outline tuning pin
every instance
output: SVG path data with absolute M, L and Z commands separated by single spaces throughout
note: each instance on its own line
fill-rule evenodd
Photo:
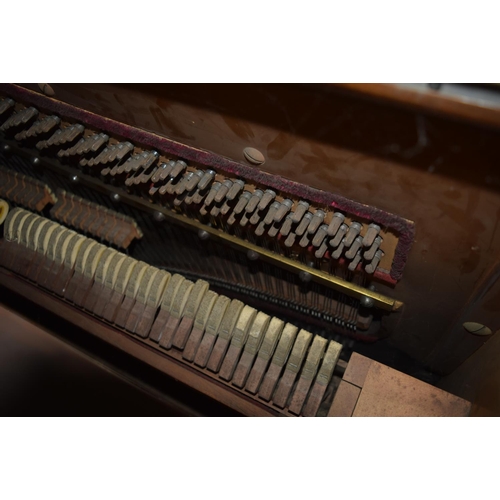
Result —
M 194 172 L 194 173 L 186 183 L 186 191 L 189 192 L 193 191 L 198 185 L 200 181 L 204 174 L 203 170 L 198 170 Z
M 323 257 L 326 252 L 328 248 L 328 246 L 326 240 L 324 240 L 320 247 L 318 249 L 315 253 L 315 257 L 319 259 L 323 258 Z
M 342 214 L 338 212 L 337 212 L 333 214 L 332 218 L 328 227 L 328 235 L 333 238 L 344 221 L 346 217 Z
M 245 185 L 244 181 L 238 179 L 236 180 L 235 180 L 233 184 L 229 190 L 226 196 L 227 200 L 231 201 L 234 200 L 243 189 Z
M 245 227 L 248 223 L 249 221 L 249 217 L 248 219 L 247 214 L 248 213 L 244 212 L 241 217 L 240 220 L 240 225 L 241 227 Z
M 250 223 L 254 225 L 258 224 L 260 220 L 260 214 L 258 210 L 256 210 L 249 219 Z
M 173 168 L 175 165 L 175 161 L 171 160 L 167 163 L 162 163 L 159 168 L 157 172 L 153 175 L 152 182 L 154 183 L 158 182 L 163 181 L 169 177 L 170 173 L 171 173 Z
M 345 239 L 343 239 L 340 243 L 337 248 L 331 255 L 332 259 L 339 259 L 345 247 L 345 242 L 344 244 Z
M 356 255 L 358 251 L 362 247 L 363 243 L 363 239 L 361 236 L 357 236 L 349 248 L 345 255 L 347 259 L 353 259 Z
M 225 215 L 230 211 L 231 207 L 228 202 L 227 199 L 222 205 L 220 208 L 220 213 L 223 215 Z
M 240 196 L 239 200 L 234 208 L 234 213 L 238 215 L 239 214 L 243 211 L 248 203 L 252 196 L 252 194 L 248 191 L 244 191 Z
M 314 214 L 312 219 L 309 225 L 307 230 L 309 234 L 311 234 L 315 233 L 318 228 L 323 222 L 326 214 L 323 210 L 317 210 Z
M 281 222 L 285 216 L 290 211 L 293 204 L 292 200 L 288 199 L 285 199 L 280 205 L 274 216 L 274 221 L 277 223 Z
M 210 183 L 212 182 L 216 175 L 215 171 L 209 169 L 209 170 L 205 171 L 205 172 L 198 185 L 198 190 L 202 191 L 207 188 Z
M 344 237 L 348 229 L 348 227 L 346 224 L 342 224 L 334 238 L 330 240 L 330 245 L 334 248 L 335 248 L 340 244 Z
M 380 232 L 381 228 L 377 224 L 371 223 L 368 227 L 368 229 L 363 239 L 363 245 L 366 247 L 370 247 Z
M 234 210 L 229 216 L 227 220 L 227 224 L 230 226 L 231 226 L 236 222 L 236 218 L 234 212 Z
M 358 252 L 354 258 L 349 264 L 348 269 L 353 272 L 355 271 L 358 265 L 361 260 L 361 254 L 359 250 Z
M 318 247 L 322 244 L 325 239 L 327 235 L 328 227 L 325 223 L 318 228 L 318 229 L 312 240 L 312 242 L 313 246 Z
M 245 208 L 245 210 L 248 214 L 253 213 L 253 212 L 257 207 L 264 194 L 262 190 L 258 189 L 253 193 L 251 198 Z
M 6 120 L 0 128 L 1 131 L 6 131 L 12 128 L 27 124 L 31 120 L 38 116 L 38 111 L 33 107 L 29 107 L 14 113 Z
M 175 195 L 182 195 L 186 189 L 186 185 L 188 181 L 192 178 L 194 174 L 192 172 L 188 172 L 176 185 L 174 191 Z
M 384 255 L 383 251 L 379 250 L 377 250 L 372 261 L 367 265 L 365 267 L 365 271 L 369 274 L 373 274 L 373 273 L 376 269 L 380 261 Z
M 292 223 L 296 223 L 300 222 L 302 218 L 309 208 L 309 203 L 305 201 L 301 200 L 297 203 L 297 207 L 293 214 Z
M 298 236 L 302 236 L 306 230 L 310 223 L 313 216 L 314 215 L 310 212 L 306 212 L 303 217 L 295 231 L 295 232 Z
M 280 203 L 278 202 L 273 202 L 268 211 L 264 219 L 264 223 L 267 225 L 271 224 L 274 221 L 275 215 L 277 211 L 280 207 Z
M 266 226 L 265 222 L 263 219 L 258 225 L 255 230 L 255 235 L 258 236 L 262 236 L 265 230 L 265 226 Z
M 286 247 L 290 248 L 291 247 L 294 245 L 296 237 L 296 234 L 293 232 L 291 232 L 286 239 L 284 243 Z
M 279 229 L 279 224 L 273 223 L 270 228 L 268 232 L 268 235 L 273 238 L 278 234 L 280 227 Z
M 205 199 L 204 204 L 206 206 L 208 206 L 213 202 L 216 195 L 222 184 L 219 182 L 215 182 L 211 187 L 210 191 Z
M 228 192 L 231 188 L 233 184 L 233 182 L 229 180 L 225 180 L 221 186 L 220 187 L 215 197 L 215 202 L 218 203 L 222 202 Z
M 286 217 L 285 221 L 282 225 L 280 230 L 280 234 L 283 236 L 287 236 L 290 232 L 293 224 L 293 214 L 288 214 Z
M 345 240 L 345 245 L 349 247 L 350 247 L 354 240 L 359 234 L 362 228 L 361 224 L 357 222 L 352 222 L 346 235 Z
M 363 256 L 366 260 L 371 261 L 373 258 L 376 252 L 380 246 L 383 240 L 380 236 L 377 236 L 372 244 L 372 246 L 367 250 L 365 252 Z
M 300 241 L 299 240 L 299 245 L 304 248 L 308 246 L 310 242 L 307 231 L 306 233 L 305 231 L 304 233 Z
M 210 214 L 211 216 L 216 217 L 218 216 L 221 210 L 221 208 L 216 204 L 214 204 L 211 209 Z
M 2 115 L 9 110 L 14 107 L 15 103 L 12 99 L 8 98 L 7 98 L 0 100 L 0 116 Z
M 258 206 L 258 210 L 261 211 L 265 210 L 267 207 L 276 196 L 276 194 L 273 190 L 267 189 L 264 193 L 261 200 L 260 201 Z
M 187 167 L 187 165 L 184 161 L 180 160 L 177 160 L 179 161 L 176 161 L 174 166 L 170 174 L 170 176 L 174 179 L 178 177 Z

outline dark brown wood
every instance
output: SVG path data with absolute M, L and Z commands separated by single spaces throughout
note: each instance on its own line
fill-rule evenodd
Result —
M 0 284 L 5 287 L 27 297 L 37 304 L 86 330 L 91 334 L 100 338 L 165 373 L 245 415 L 252 416 L 278 416 L 278 412 L 264 406 L 253 400 L 248 398 L 198 371 L 191 368 L 171 356 L 166 355 L 136 339 L 107 325 L 83 312 L 78 310 L 67 303 L 31 285 L 0 267 Z
M 345 83 L 343 84 L 336 84 L 337 86 L 359 94 L 368 96 L 377 100 L 382 99 L 388 102 L 425 111 L 431 112 L 446 116 L 450 116 L 475 123 L 500 128 L 500 108 L 486 105 L 457 97 L 453 97 L 445 95 L 429 90 L 423 90 L 421 91 L 404 88 L 394 84 L 367 84 Z
M 472 402 L 471 417 L 487 416 L 496 417 L 500 416 L 500 330 L 498 330 L 487 343 L 479 349 L 456 370 L 451 374 L 441 380 L 438 385 L 443 389 Z
M 392 344 L 437 372 L 450 372 L 485 342 L 472 336 L 464 339 L 462 326 L 456 321 L 470 300 L 472 291 L 487 277 L 500 251 L 499 213 L 500 198 L 498 113 L 455 102 L 452 98 L 432 97 L 436 103 L 416 103 L 418 93 L 398 92 L 395 98 L 392 87 L 354 87 L 281 85 L 62 85 L 53 84 L 56 98 L 95 113 L 234 160 L 245 164 L 244 149 L 251 146 L 263 154 L 265 161 L 258 169 L 384 209 L 415 221 L 417 234 L 403 278 L 394 291 L 379 285 L 380 292 L 394 295 L 405 303 L 405 309 L 398 314 L 384 318 L 384 330 L 391 338 Z M 478 316 L 467 320 L 488 323 L 481 310 Z M 25 85 L 38 93 L 36 85 Z M 477 122 L 492 128 L 478 127 Z

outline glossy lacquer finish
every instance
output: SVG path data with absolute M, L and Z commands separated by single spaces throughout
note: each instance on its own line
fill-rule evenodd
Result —
M 499 219 L 500 215 L 499 132 L 500 122 L 490 110 L 485 124 L 480 123 L 481 110 L 477 108 L 471 117 L 447 113 L 450 103 L 441 107 L 411 105 L 405 106 L 404 99 L 390 100 L 390 86 L 384 98 L 363 92 L 362 87 L 283 85 L 65 85 L 51 84 L 57 99 L 106 117 L 156 133 L 197 148 L 208 150 L 242 163 L 247 163 L 243 151 L 250 146 L 263 154 L 265 163 L 254 167 L 313 187 L 340 194 L 359 202 L 378 207 L 416 222 L 416 237 L 401 281 L 392 290 L 380 284 L 380 290 L 404 302 L 404 310 L 384 318 L 383 327 L 396 346 L 436 371 L 448 374 L 485 342 L 485 338 L 472 335 L 461 326 L 464 321 L 482 322 L 494 332 L 500 328 L 500 288 L 494 283 L 500 270 L 498 259 L 500 243 Z M 39 92 L 38 85 L 22 85 Z

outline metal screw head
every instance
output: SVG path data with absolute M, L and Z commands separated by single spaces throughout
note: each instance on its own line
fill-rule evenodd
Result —
M 6 153 L 10 152 L 11 148 L 10 145 L 6 144 L 3 144 L 2 146 L 2 150 L 5 154 Z
M 208 232 L 202 229 L 201 228 L 198 232 L 198 236 L 202 241 L 207 240 L 209 237 L 210 236 Z
M 464 329 L 470 333 L 474 335 L 487 336 L 492 334 L 492 330 L 484 325 L 479 323 L 473 322 L 464 322 L 463 325 Z
M 112 193 L 110 196 L 111 200 L 116 203 L 118 203 L 120 200 L 120 195 L 117 193 Z
M 45 83 L 38 83 L 38 86 L 41 91 L 46 95 L 49 96 L 53 96 L 55 95 L 55 91 L 53 89 L 49 84 Z
M 250 163 L 254 165 L 260 165 L 264 163 L 265 162 L 265 158 L 263 154 L 259 151 L 257 149 L 250 147 L 248 147 L 244 149 L 243 154 L 245 159 Z
M 362 298 L 361 296 L 360 302 L 361 306 L 368 308 L 369 308 L 373 307 L 374 303 L 373 299 L 369 297 L 365 296 L 363 296 Z
M 260 255 L 256 252 L 252 250 L 248 250 L 247 254 L 247 258 L 252 261 L 254 261 L 258 260 L 259 256 Z
M 40 158 L 36 157 L 33 157 L 31 161 L 34 166 L 36 166 L 40 165 L 41 161 Z
M 165 217 L 163 213 L 156 211 L 153 215 L 154 220 L 158 222 L 161 222 L 165 220 Z
M 79 179 L 77 175 L 72 175 L 70 179 L 72 183 L 76 183 L 75 184 L 79 182 Z

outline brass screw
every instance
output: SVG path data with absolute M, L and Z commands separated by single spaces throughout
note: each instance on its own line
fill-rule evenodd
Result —
M 464 329 L 470 333 L 475 335 L 486 336 L 490 335 L 492 334 L 492 330 L 484 325 L 474 322 L 464 322 L 463 325 Z
M 55 91 L 53 89 L 49 84 L 45 83 L 38 83 L 38 86 L 43 93 L 48 96 L 52 96 L 51 97 L 55 95 Z
M 265 158 L 263 154 L 259 151 L 257 149 L 250 147 L 248 147 L 244 149 L 243 154 L 246 160 L 250 163 L 254 165 L 260 165 L 264 163 L 265 162 Z

